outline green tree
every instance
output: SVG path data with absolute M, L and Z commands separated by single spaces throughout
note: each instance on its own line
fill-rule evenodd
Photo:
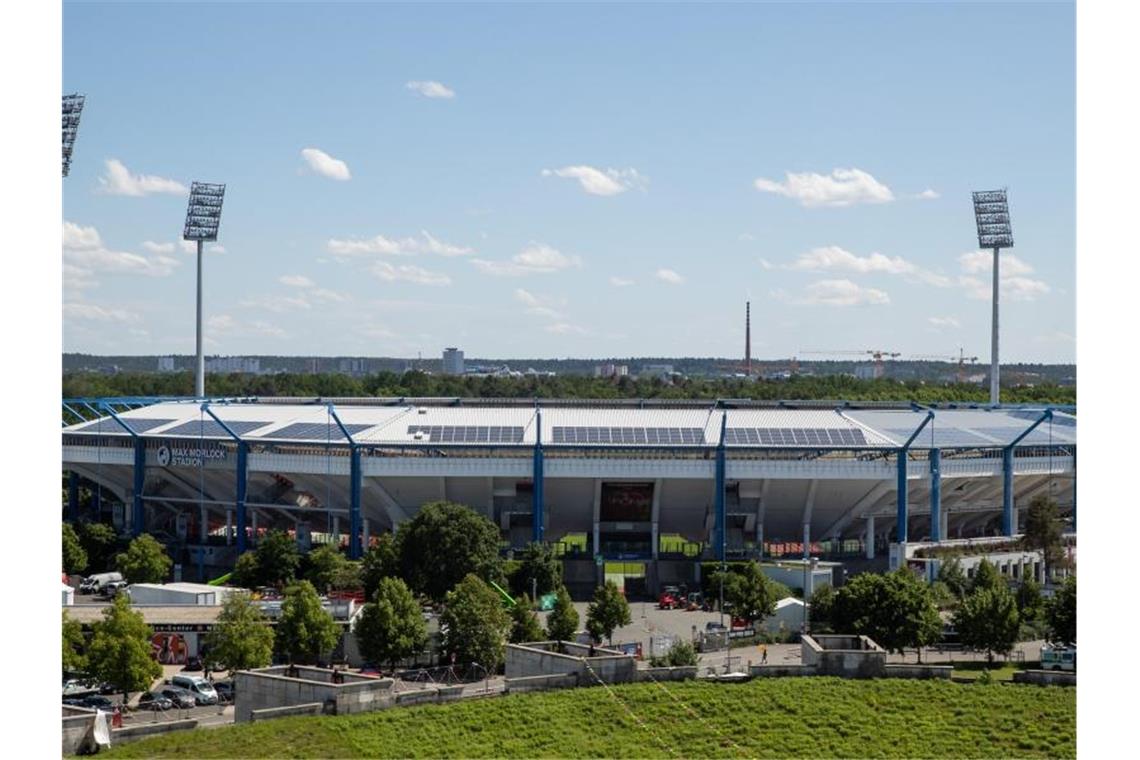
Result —
M 446 594 L 444 611 L 441 617 L 441 628 L 443 632 L 442 651 L 449 656 L 453 655 L 460 664 L 476 663 L 493 672 L 503 661 L 505 652 L 505 639 L 511 626 L 511 618 L 503 608 L 499 594 L 476 575 L 468 574 L 454 589 Z
M 236 592 L 228 595 L 213 627 L 206 638 L 210 662 L 218 664 L 230 672 L 266 667 L 272 662 L 274 634 L 268 620 L 259 608 L 253 603 L 248 593 Z
M 1047 495 L 1042 494 L 1032 499 L 1025 514 L 1022 541 L 1027 548 L 1042 551 L 1044 575 L 1047 579 L 1049 568 L 1061 566 L 1065 558 L 1062 533 L 1063 525 L 1057 503 Z
M 383 533 L 377 539 L 375 544 L 363 556 L 361 564 L 361 573 L 363 586 L 367 600 L 373 598 L 382 578 L 400 576 L 400 561 L 395 539 L 391 533 Z
M 1075 645 L 1077 632 L 1077 585 L 1075 576 L 1069 576 L 1055 593 L 1046 608 L 1046 617 L 1049 628 L 1051 641 L 1068 645 Z
M 955 612 L 954 623 L 960 642 L 970 648 L 987 651 L 987 661 L 992 664 L 994 652 L 1004 654 L 1010 652 L 1015 644 L 1020 626 L 1020 621 L 1015 598 L 1006 588 L 987 588 L 983 587 L 971 592 L 961 603 Z
M 992 590 L 1003 589 L 1008 590 L 1008 584 L 1004 577 L 1000 574 L 995 566 L 986 559 L 982 559 L 976 568 L 970 587 L 970 592 L 982 589 L 988 589 Z
M 301 559 L 295 542 L 286 532 L 274 530 L 269 532 L 259 544 L 256 550 L 257 572 L 258 584 L 276 586 L 288 585 L 294 580 Z
M 337 643 L 338 629 L 331 615 L 322 608 L 320 599 L 313 585 L 307 581 L 300 581 L 286 588 L 276 633 L 276 649 L 287 657 L 290 664 L 297 662 L 308 664 L 317 662 L 320 656 L 331 651 Z
M 562 585 L 562 563 L 554 555 L 552 547 L 548 544 L 531 542 L 520 553 L 516 553 L 516 558 L 519 562 L 519 568 L 512 578 L 511 590 L 516 595 L 533 593 L 536 599 L 550 592 L 555 591 Z
M 96 678 L 111 684 L 123 691 L 125 698 L 130 693 L 149 689 L 153 681 L 162 675 L 162 668 L 153 656 L 151 641 L 154 631 L 145 624 L 142 614 L 132 610 L 127 595 L 118 595 L 110 605 L 103 610 L 103 620 L 93 624 L 93 634 L 87 650 L 87 660 L 88 672 Z
M 671 646 L 666 655 L 666 664 L 671 667 L 690 666 L 698 665 L 699 661 L 699 655 L 694 644 L 690 642 L 682 640 L 678 640 Z
M 329 590 L 344 591 L 355 591 L 363 589 L 362 564 L 358 561 L 347 561 L 332 573 L 329 579 Z
M 524 593 L 510 610 L 510 615 L 512 623 L 509 639 L 511 643 L 542 641 L 544 634 L 542 627 L 533 608 L 533 603 L 529 596 Z
M 724 601 L 732 606 L 733 616 L 743 619 L 752 624 L 774 613 L 776 602 L 780 599 L 778 587 L 763 572 L 755 560 L 740 565 L 736 565 L 723 573 Z M 710 587 L 719 595 L 721 578 L 719 570 L 710 579 Z
M 427 642 L 428 637 L 420 606 L 405 583 L 399 578 L 387 577 L 381 579 L 372 601 L 366 604 L 356 624 L 355 632 L 361 653 L 369 660 L 376 663 L 386 663 L 390 666 L 423 650 Z
M 937 640 L 941 636 L 942 623 L 928 586 L 912 572 L 903 568 L 887 574 L 865 573 L 855 576 L 837 591 L 832 614 L 834 628 L 837 632 L 866 635 L 888 651 L 904 653 L 906 648 L 919 649 Z
M 628 625 L 632 622 L 629 605 L 624 596 L 613 581 L 606 581 L 604 585 L 597 587 L 592 601 L 587 608 L 587 628 L 593 636 L 595 633 L 604 634 L 611 645 L 613 630 L 621 626 Z M 601 636 L 595 636 L 595 640 L 599 640 Z
M 234 585 L 247 589 L 254 589 L 261 585 L 256 552 L 251 550 L 243 553 L 237 558 L 231 578 Z
M 829 633 L 834 631 L 832 623 L 836 594 L 834 587 L 829 584 L 815 589 L 810 600 L 810 627 L 813 632 L 820 633 Z
M 128 583 L 160 583 L 169 577 L 173 562 L 167 554 L 164 546 L 148 534 L 142 534 L 130 542 L 126 551 L 117 555 L 115 565 Z
M 86 553 L 74 528 L 69 523 L 62 523 L 62 547 L 63 571 L 69 575 L 82 573 L 87 566 L 88 558 Z
M 547 635 L 551 640 L 560 641 L 575 641 L 579 623 L 579 617 L 568 591 L 563 587 L 558 590 L 558 595 L 554 606 L 548 615 L 546 623 Z
M 500 529 L 484 516 L 461 504 L 440 501 L 424 505 L 414 519 L 399 525 L 396 541 L 399 551 L 401 574 L 412 589 L 438 601 L 469 574 L 497 580 L 501 578 L 499 550 Z
M 1044 614 L 1044 600 L 1041 593 L 1041 585 L 1032 579 L 1025 579 L 1018 587 L 1016 594 L 1016 601 L 1020 617 L 1023 622 L 1030 622 L 1040 620 Z
M 340 552 L 339 548 L 329 543 L 313 550 L 307 555 L 308 567 L 304 578 L 310 581 L 319 592 L 326 593 L 330 588 L 334 579 L 342 574 L 350 561 Z
M 970 584 L 957 558 L 953 558 L 940 562 L 937 580 L 945 584 L 950 591 L 959 599 L 963 598 L 967 592 Z
M 77 532 L 83 548 L 87 555 L 88 561 L 87 566 L 89 575 L 107 571 L 115 557 L 115 553 L 119 544 L 119 540 L 112 527 L 102 523 L 81 523 Z
M 81 672 L 85 670 L 86 664 L 86 658 L 84 654 L 85 643 L 80 622 L 69 617 L 67 610 L 62 611 L 62 669 L 66 672 Z

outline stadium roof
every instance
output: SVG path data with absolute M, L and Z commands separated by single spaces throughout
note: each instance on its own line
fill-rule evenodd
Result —
M 559 402 L 543 409 L 519 404 L 483 405 L 389 403 L 343 400 L 335 404 L 274 402 L 211 402 L 208 408 L 243 440 L 253 443 L 345 445 L 347 441 L 333 414 L 340 419 L 355 443 L 368 446 L 446 446 L 519 447 L 535 445 L 541 413 L 541 442 L 546 447 L 635 448 L 683 448 L 716 446 L 720 440 L 723 416 L 727 448 L 812 449 L 885 449 L 901 447 L 930 414 L 927 409 L 787 408 L 772 407 L 726 408 L 719 406 L 672 406 Z M 196 439 L 231 440 L 231 435 L 194 401 L 162 401 L 62 428 L 65 434 Z M 1043 409 L 1010 408 L 933 409 L 934 418 L 913 441 L 912 448 L 997 448 L 1010 444 L 1042 416 Z M 1022 445 L 1070 445 L 1076 443 L 1076 416 L 1057 411 L 1021 441 Z

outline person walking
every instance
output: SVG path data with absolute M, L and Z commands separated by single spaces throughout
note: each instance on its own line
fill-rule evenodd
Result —
M 761 664 L 763 665 L 767 663 L 767 649 L 766 645 L 761 644 Z

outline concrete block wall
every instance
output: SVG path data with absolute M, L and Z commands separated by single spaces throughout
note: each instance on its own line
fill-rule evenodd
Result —
M 331 704 L 337 715 L 380 709 L 391 704 L 390 694 L 393 683 L 391 679 L 376 679 L 344 672 L 344 684 L 332 683 L 333 671 L 317 668 L 297 668 L 302 678 L 290 678 L 283 675 L 285 668 L 279 667 L 253 671 L 240 671 L 234 675 L 235 693 L 235 722 L 250 721 L 252 711 L 312 703 Z
M 571 642 L 561 642 L 568 654 L 562 654 L 553 650 L 557 648 L 558 642 L 536 642 L 525 645 L 511 644 L 507 645 L 505 673 L 508 679 L 534 676 L 573 673 L 578 675 L 582 684 L 593 684 L 599 679 L 607 683 L 630 682 L 635 679 L 636 661 L 633 657 L 616 651 L 599 647 L 594 648 L 594 656 L 589 657 L 590 647 Z
M 815 667 L 819 675 L 831 675 L 845 677 L 869 678 L 882 676 L 886 665 L 886 652 L 866 636 L 834 635 L 811 636 L 806 635 L 801 637 L 801 664 Z
M 1075 672 L 1044 670 L 1027 670 L 1025 671 L 1016 671 L 1013 675 L 1013 682 L 1018 683 L 1031 683 L 1043 686 L 1077 686 L 1077 678 Z
M 325 705 L 318 702 L 310 703 L 257 710 L 251 712 L 250 717 L 251 722 L 262 720 L 292 716 L 301 715 L 320 715 L 325 713 Z
M 62 756 L 69 756 L 78 754 L 82 751 L 90 751 L 94 749 L 93 733 L 97 712 L 92 709 L 62 705 Z
M 953 665 L 887 664 L 884 669 L 883 676 L 890 678 L 936 679 L 949 680 L 953 674 Z
M 115 746 L 156 735 L 169 733 L 177 731 L 190 730 L 196 728 L 200 722 L 196 719 L 186 719 L 174 721 L 166 721 L 154 723 L 143 723 L 121 728 L 111 729 L 111 745 Z
M 523 693 L 533 691 L 540 691 L 552 689 L 573 688 L 579 686 L 579 677 L 577 673 L 543 675 L 514 678 L 506 678 L 505 693 Z
M 677 666 L 673 667 L 642 668 L 635 671 L 635 680 L 639 682 L 648 681 L 675 681 L 695 679 L 697 675 L 698 666 Z
M 816 667 L 809 665 L 752 665 L 749 670 L 749 674 L 753 677 L 797 677 L 818 675 Z

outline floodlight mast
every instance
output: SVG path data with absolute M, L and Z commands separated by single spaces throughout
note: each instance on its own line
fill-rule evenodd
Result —
M 999 292 L 1000 284 L 999 267 L 1000 249 L 1013 247 L 1012 229 L 1008 209 L 1007 189 L 973 192 L 973 200 L 979 245 L 982 248 L 992 248 L 993 253 L 992 314 L 990 391 L 990 401 L 992 405 L 1000 405 L 999 317 Z
M 67 177 L 69 173 L 74 144 L 76 139 L 81 115 L 85 101 L 85 96 L 77 93 L 62 96 L 62 176 Z
M 185 225 L 183 239 L 197 241 L 196 340 L 195 394 L 196 398 L 205 398 L 204 375 L 202 288 L 203 254 L 203 243 L 207 241 L 216 241 L 217 237 L 225 190 L 225 184 L 192 182 Z

